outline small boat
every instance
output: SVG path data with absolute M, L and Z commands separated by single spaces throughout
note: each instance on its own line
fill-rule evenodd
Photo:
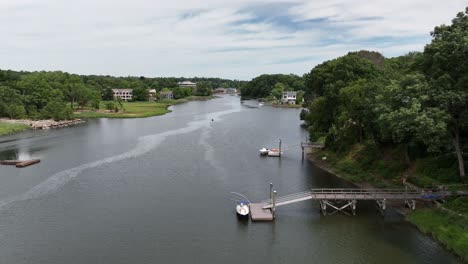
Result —
M 250 202 L 248 198 L 247 198 L 243 195 L 239 193 L 235 192 L 230 192 L 243 198 L 239 200 L 231 199 L 236 202 L 236 212 L 239 219 L 246 219 L 250 212 L 250 206 L 249 208 Z
M 267 155 L 270 150 L 267 148 L 264 147 L 259 150 L 260 151 L 260 155 Z
M 280 153 L 279 149 L 272 149 L 268 151 L 267 155 L 273 157 L 278 157 L 282 155 L 283 154 L 282 150 Z
M 264 106 L 264 104 L 265 103 L 261 102 L 257 105 L 260 107 Z
M 243 201 L 240 201 L 240 203 L 236 205 L 236 211 L 239 217 L 247 217 L 249 215 L 250 211 L 248 204 Z

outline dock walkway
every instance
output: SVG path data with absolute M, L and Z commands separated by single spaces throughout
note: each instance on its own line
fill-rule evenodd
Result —
M 416 205 L 416 200 L 443 200 L 451 196 L 464 196 L 468 195 L 468 191 L 454 191 L 426 189 L 417 190 L 399 189 L 311 189 L 311 190 L 279 197 L 276 197 L 276 192 L 270 194 L 271 198 L 260 202 L 263 210 L 270 209 L 273 213 L 276 207 L 308 200 L 314 200 L 319 201 L 321 210 L 324 215 L 328 213 L 327 209 L 332 209 L 331 214 L 338 212 L 355 215 L 357 201 L 362 200 L 375 200 L 381 213 L 385 213 L 386 207 L 386 201 L 393 200 L 403 201 L 410 208 L 414 210 Z M 344 211 L 349 209 L 351 212 Z

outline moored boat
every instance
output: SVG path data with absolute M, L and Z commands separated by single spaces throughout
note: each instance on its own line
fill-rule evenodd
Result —
M 239 217 L 247 217 L 249 215 L 250 211 L 248 204 L 241 201 L 240 203 L 236 205 L 236 211 Z
M 264 147 L 259 150 L 260 151 L 260 155 L 267 155 L 270 150 L 267 148 Z

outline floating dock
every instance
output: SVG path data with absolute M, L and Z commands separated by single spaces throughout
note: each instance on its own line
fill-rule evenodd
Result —
M 266 205 L 265 204 L 259 203 L 252 203 L 251 205 L 250 203 L 250 208 L 251 220 L 254 221 L 272 221 L 274 218 L 271 209 L 264 209 L 262 208 Z
M 34 159 L 32 160 L 23 160 L 25 161 L 17 160 L 1 160 L 0 163 L 2 165 L 14 165 L 18 168 L 21 168 L 29 166 L 40 162 L 40 159 Z

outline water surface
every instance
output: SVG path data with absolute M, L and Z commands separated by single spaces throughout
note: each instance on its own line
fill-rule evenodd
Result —
M 42 163 L 22 169 L 0 166 L 0 263 L 288 263 L 460 263 L 456 258 L 407 223 L 397 214 L 391 211 L 384 218 L 379 215 L 372 203 L 359 202 L 357 216 L 351 217 L 343 215 L 321 216 L 317 203 L 305 202 L 277 208 L 277 221 L 266 223 L 239 222 L 236 217 L 230 191 L 241 192 L 254 201 L 262 200 L 268 197 L 269 183 L 273 182 L 280 195 L 303 191 L 309 188 L 342 187 L 346 184 L 301 159 L 300 148 L 290 148 L 281 159 L 260 157 L 257 150 L 261 147 L 276 147 L 281 137 L 284 147 L 296 145 L 307 138 L 306 130 L 301 129 L 298 109 L 258 108 L 255 102 L 241 103 L 238 97 L 227 96 L 205 102 L 194 102 L 174 106 L 172 113 L 163 116 L 140 119 L 106 119 L 92 120 L 78 126 L 46 131 L 30 131 L 7 137 L 0 137 L 0 159 L 19 158 L 40 158 Z

